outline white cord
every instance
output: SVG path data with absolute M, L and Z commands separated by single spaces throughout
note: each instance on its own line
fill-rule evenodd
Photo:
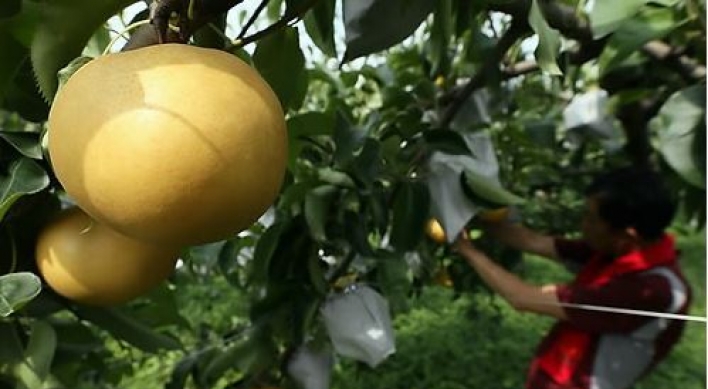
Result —
M 536 304 L 543 304 L 556 305 L 564 307 L 580 309 L 586 310 L 597 311 L 644 316 L 689 321 L 701 322 L 705 323 L 708 322 L 708 318 L 704 317 L 658 312 L 641 310 L 607 307 L 583 304 L 563 303 L 545 303 L 533 302 Z

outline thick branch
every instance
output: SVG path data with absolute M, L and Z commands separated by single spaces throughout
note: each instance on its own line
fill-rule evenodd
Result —
M 651 118 L 655 116 L 667 97 L 667 92 L 661 90 L 652 96 L 621 106 L 618 111 L 616 116 L 621 121 L 627 140 L 624 147 L 625 151 L 633 163 L 638 166 L 649 166 L 651 162 L 652 147 L 650 141 L 648 125 Z
M 566 37 L 583 42 L 591 41 L 594 39 L 590 25 L 587 19 L 579 16 L 576 12 L 575 8 L 568 5 L 562 4 L 553 0 L 539 0 L 539 5 L 550 27 L 558 30 Z
M 659 40 L 654 40 L 644 45 L 642 50 L 645 54 L 654 59 L 666 63 L 676 70 L 686 79 L 690 81 L 696 81 L 706 78 L 706 67 L 695 60 L 679 53 L 677 49 Z
M 190 16 L 190 0 L 155 0 L 151 5 L 151 18 L 152 26 L 144 26 L 140 28 L 133 34 L 123 50 L 130 50 L 163 42 L 186 42 L 194 31 L 213 21 L 221 15 L 227 12 L 232 8 L 245 0 L 192 0 L 192 11 Z M 178 15 L 180 32 L 178 33 L 168 28 L 169 20 L 173 13 Z
M 661 41 L 656 40 L 649 42 L 642 47 L 642 52 L 655 60 L 661 61 L 666 63 L 675 69 L 681 74 L 683 78 L 690 82 L 700 81 L 706 77 L 706 67 L 695 60 L 685 55 L 682 55 L 680 51 Z M 503 69 L 502 73 L 505 79 L 532 73 L 541 69 L 535 60 L 529 60 L 516 63 Z M 578 65 L 584 63 L 598 55 L 597 48 L 601 49 L 601 45 L 595 45 L 595 49 L 586 49 L 584 46 L 581 50 L 567 53 L 571 64 Z
M 507 67 L 502 70 L 502 74 L 504 79 L 508 79 L 523 75 L 533 73 L 540 70 L 539 64 L 534 60 L 527 60 L 519 62 Z
M 529 32 L 527 23 L 519 23 L 515 20 L 498 42 L 492 54 L 484 63 L 481 68 L 469 81 L 462 90 L 456 93 L 446 110 L 440 122 L 440 128 L 447 128 L 465 102 L 474 91 L 483 87 L 489 78 L 499 71 L 499 65 L 509 48 L 521 38 Z
M 580 49 L 572 49 L 560 53 L 560 57 L 566 57 L 571 65 L 581 65 L 597 57 L 602 51 L 605 44 L 605 40 L 599 40 L 587 43 L 581 46 Z M 534 60 L 525 60 L 505 67 L 502 71 L 503 78 L 508 79 L 527 74 L 540 70 L 539 64 Z
M 577 40 L 584 46 L 592 42 L 598 42 L 593 39 L 591 27 L 586 18 L 579 16 L 572 7 L 553 0 L 539 0 L 539 5 L 549 25 L 557 30 L 566 37 Z M 642 51 L 652 59 L 664 62 L 690 82 L 706 78 L 706 67 L 695 60 L 679 52 L 673 47 L 659 40 L 655 40 L 644 45 Z M 516 19 L 528 17 L 528 10 L 530 6 L 530 0 L 522 0 L 501 4 L 491 4 L 490 10 L 506 13 L 512 16 Z M 534 71 L 525 64 L 522 69 L 526 72 Z

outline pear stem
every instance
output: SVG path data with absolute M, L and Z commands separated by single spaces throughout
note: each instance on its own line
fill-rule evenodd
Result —
M 111 40 L 104 50 L 102 54 L 103 55 L 107 55 L 112 47 L 117 41 L 117 40 L 121 38 L 130 31 L 136 28 L 146 24 L 149 24 L 151 22 L 148 20 L 143 20 L 134 23 L 128 26 L 120 33 Z

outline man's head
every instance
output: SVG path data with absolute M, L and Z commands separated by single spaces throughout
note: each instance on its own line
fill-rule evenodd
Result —
M 624 167 L 597 176 L 586 190 L 586 206 L 582 228 L 585 239 L 598 250 L 616 253 L 634 244 L 653 241 L 661 237 L 673 218 L 676 211 L 675 202 L 658 174 L 648 168 Z

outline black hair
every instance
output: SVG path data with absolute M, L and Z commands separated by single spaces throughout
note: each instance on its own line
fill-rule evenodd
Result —
M 675 200 L 663 181 L 659 173 L 647 167 L 626 166 L 612 170 L 597 176 L 585 191 L 585 196 L 591 196 L 597 199 L 599 216 L 611 226 L 618 229 L 633 227 L 642 238 L 650 241 L 660 238 L 673 219 L 677 208 Z

